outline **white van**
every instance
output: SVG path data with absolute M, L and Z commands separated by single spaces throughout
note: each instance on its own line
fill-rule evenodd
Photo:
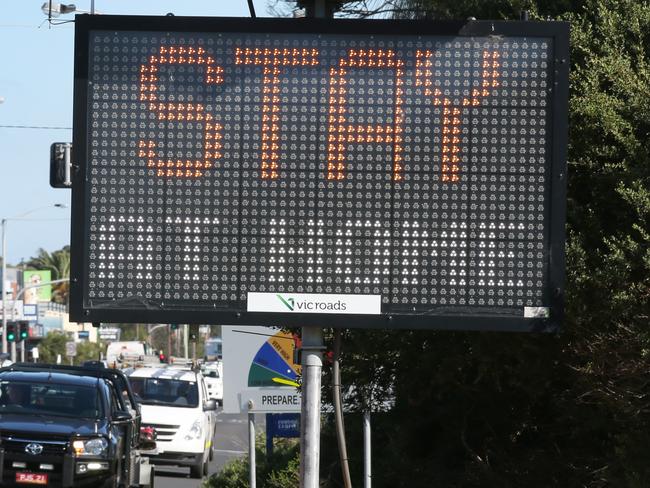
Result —
M 106 360 L 109 366 L 119 368 L 128 362 L 130 363 L 138 361 L 141 362 L 153 358 L 154 352 L 150 346 L 144 342 L 140 341 L 121 341 L 113 342 L 108 345 L 106 355 Z
M 213 455 L 213 439 L 216 422 L 216 401 L 208 396 L 203 376 L 200 372 L 172 367 L 145 367 L 132 370 L 127 374 L 133 391 L 141 406 L 143 427 L 154 427 L 157 433 L 156 445 L 158 451 L 150 457 L 152 464 L 190 467 L 190 477 L 199 478 L 207 474 L 209 461 Z

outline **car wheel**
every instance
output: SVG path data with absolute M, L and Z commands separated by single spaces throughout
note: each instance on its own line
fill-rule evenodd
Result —
M 208 474 L 209 466 L 209 462 L 207 458 L 205 462 L 203 465 L 202 470 L 202 474 L 203 476 L 207 476 Z
M 118 488 L 118 477 L 116 476 L 112 476 L 112 477 L 106 480 L 102 486 L 104 488 Z
M 211 443 L 209 454 L 209 461 L 212 461 L 214 458 L 214 445 L 215 444 Z

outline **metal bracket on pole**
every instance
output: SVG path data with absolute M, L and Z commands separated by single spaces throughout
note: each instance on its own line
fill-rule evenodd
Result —
M 72 185 L 71 176 L 71 156 L 72 144 L 66 143 L 64 146 L 64 184 L 69 187 Z

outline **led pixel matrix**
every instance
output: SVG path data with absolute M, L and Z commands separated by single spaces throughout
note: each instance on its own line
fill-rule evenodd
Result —
M 460 307 L 467 311 L 501 309 L 520 316 L 526 307 L 548 307 L 550 148 L 554 67 L 552 37 L 484 37 L 278 33 L 115 31 L 89 31 L 87 107 L 87 261 L 84 307 L 97 310 L 123 302 L 136 309 L 154 306 L 188 309 L 245 310 L 247 292 L 381 295 L 382 312 L 426 314 L 439 307 Z

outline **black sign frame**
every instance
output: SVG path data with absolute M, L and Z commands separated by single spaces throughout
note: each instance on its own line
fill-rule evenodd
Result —
M 72 224 L 71 238 L 72 248 L 70 306 L 71 319 L 78 322 L 147 323 L 201 323 L 258 324 L 288 326 L 352 327 L 459 330 L 556 331 L 561 325 L 564 313 L 566 186 L 566 168 L 569 68 L 568 22 L 494 21 L 466 21 L 450 22 L 377 20 L 269 19 L 122 16 L 98 16 L 78 15 L 76 19 L 73 145 L 76 149 L 73 167 Z M 166 307 L 163 303 L 153 306 L 136 298 L 118 304 L 94 307 L 85 299 L 88 273 L 89 195 L 87 167 L 89 159 L 87 102 L 88 96 L 89 37 L 92 30 L 122 31 L 227 32 L 393 35 L 514 36 L 553 38 L 552 117 L 549 121 L 552 142 L 547 200 L 549 242 L 546 296 L 550 313 L 529 317 L 504 313 L 500 309 L 485 307 L 482 313 L 467 313 L 460 307 L 439 307 L 424 314 L 383 312 L 379 315 L 354 315 L 247 312 L 245 308 L 236 309 Z

